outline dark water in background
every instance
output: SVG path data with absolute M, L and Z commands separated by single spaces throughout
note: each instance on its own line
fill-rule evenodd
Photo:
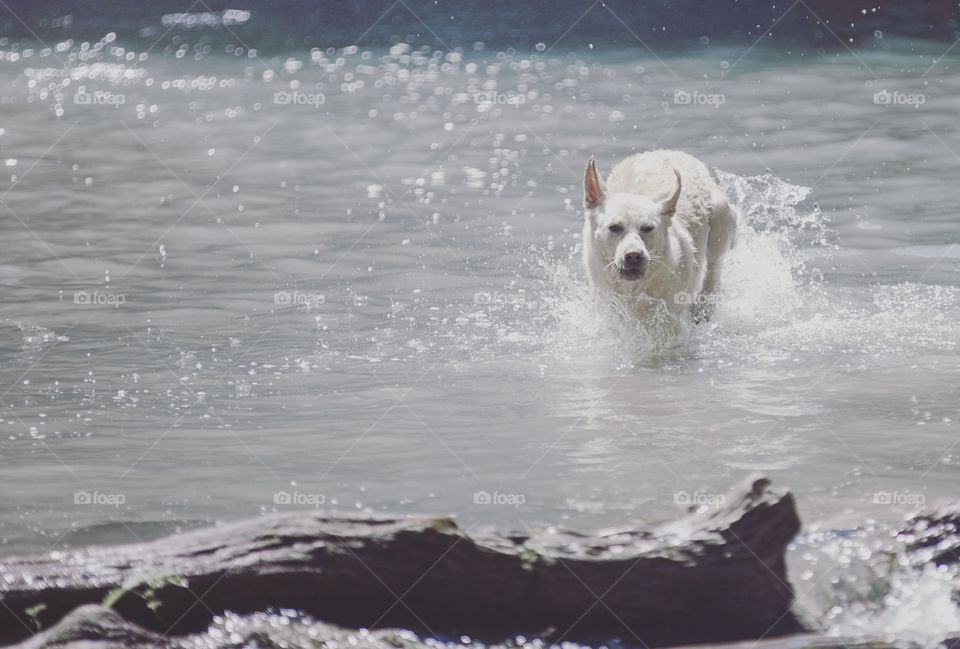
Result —
M 920 505 L 957 497 L 960 292 L 956 204 L 958 83 L 951 17 L 933 19 L 938 3 L 920 4 L 906 21 L 891 7 L 868 13 L 847 33 L 809 21 L 818 4 L 797 5 L 759 42 L 761 36 L 787 9 L 741 3 L 710 12 L 673 5 L 450 5 L 410 2 L 276 7 L 173 6 L 168 11 L 122 4 L 35 5 L 0 24 L 0 207 L 4 212 L 0 325 L 0 553 L 17 554 L 95 542 L 123 542 L 271 510 L 306 508 L 452 512 L 464 527 L 561 524 L 585 529 L 675 515 L 688 504 L 712 505 L 730 484 L 757 470 L 796 491 L 805 522 L 835 526 L 876 517 L 881 527 Z M 727 272 L 727 294 L 714 322 L 672 342 L 621 318 L 586 287 L 578 262 L 580 170 L 591 153 L 605 169 L 632 151 L 658 146 L 684 149 L 704 159 L 749 219 Z M 810 534 L 790 558 L 806 615 L 836 632 L 884 630 L 933 640 L 959 628 L 955 574 L 873 576 L 894 583 L 900 605 L 847 596 L 843 571 L 877 543 Z
M 748 45 L 764 35 L 777 44 L 793 43 L 834 52 L 845 45 L 876 44 L 883 36 L 941 40 L 950 43 L 958 37 L 958 7 L 949 0 L 924 0 L 903 3 L 820 0 L 791 0 L 782 3 L 765 0 L 662 0 L 655 2 L 548 1 L 354 0 L 250 0 L 240 3 L 225 0 L 161 0 L 147 3 L 118 0 L 4 0 L 8 10 L 0 13 L 0 32 L 10 36 L 46 36 L 99 37 L 104 30 L 115 31 L 122 39 L 139 38 L 152 43 L 170 24 L 160 24 L 163 15 L 192 14 L 190 27 L 212 43 L 230 33 L 263 49 L 269 47 L 381 45 L 417 40 L 447 47 L 470 46 L 475 42 L 524 48 L 541 41 L 549 44 L 562 40 L 569 46 L 583 47 L 590 42 L 603 47 L 636 46 L 638 39 L 660 48 L 685 48 L 703 37 Z M 245 23 L 228 17 L 228 24 L 217 25 L 214 16 L 228 10 L 248 10 L 253 18 Z

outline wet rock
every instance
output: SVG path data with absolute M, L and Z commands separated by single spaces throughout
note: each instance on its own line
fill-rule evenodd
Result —
M 237 649 L 251 647 L 262 649 L 327 649 L 343 647 L 354 649 L 475 649 L 479 646 L 470 637 L 443 641 L 421 638 L 409 631 L 394 629 L 368 630 L 348 629 L 310 619 L 291 612 L 279 613 L 260 613 L 243 616 L 230 614 L 216 618 L 209 628 L 200 633 L 177 637 L 155 634 L 124 620 L 116 613 L 99 605 L 86 605 L 75 610 L 53 628 L 12 649 Z M 800 634 L 775 638 L 723 644 L 697 645 L 702 649 L 708 646 L 712 649 L 913 649 L 914 645 L 902 639 L 835 637 L 813 634 Z M 518 636 L 499 643 L 485 645 L 486 649 L 546 649 L 558 646 L 544 639 Z M 939 645 L 945 649 L 956 649 L 960 644 L 957 638 L 949 638 Z M 579 649 L 582 645 L 564 642 L 563 649 Z M 613 642 L 613 646 L 629 646 L 636 643 Z M 918 644 L 914 649 L 926 649 Z
M 960 506 L 955 505 L 928 509 L 922 511 L 908 519 L 904 527 L 896 535 L 906 546 L 917 564 L 931 562 L 941 565 L 956 564 L 960 561 Z

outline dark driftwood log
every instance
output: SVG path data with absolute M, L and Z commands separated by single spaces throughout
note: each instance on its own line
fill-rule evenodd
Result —
M 36 624 L 47 628 L 81 605 L 99 602 L 123 584 L 129 589 L 112 606 L 124 619 L 150 631 L 184 634 L 204 630 L 214 615 L 229 611 L 245 613 L 280 607 L 302 610 L 321 620 L 349 627 L 401 627 L 429 634 L 466 634 L 490 638 L 509 633 L 550 631 L 552 638 L 587 638 L 599 633 L 654 645 L 727 641 L 772 636 L 799 630 L 790 610 L 793 594 L 787 582 L 783 552 L 800 527 L 792 495 L 771 489 L 766 479 L 754 479 L 731 491 L 722 507 L 644 531 L 629 529 L 592 536 L 563 533 L 522 536 L 467 537 L 449 518 L 368 518 L 328 517 L 311 512 L 268 516 L 139 544 L 94 548 L 0 561 L 0 634 L 4 643 L 22 640 Z M 173 583 L 172 575 L 186 579 L 186 586 Z

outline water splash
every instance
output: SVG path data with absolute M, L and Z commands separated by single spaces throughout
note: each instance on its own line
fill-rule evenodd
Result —
M 930 351 L 952 351 L 958 348 L 958 335 L 954 324 L 960 316 L 960 288 L 907 282 L 866 286 L 861 290 L 841 289 L 825 278 L 820 266 L 829 264 L 839 243 L 818 206 L 810 201 L 810 189 L 789 183 L 771 174 L 744 178 L 717 170 L 718 182 L 745 215 L 737 245 L 724 260 L 724 291 L 712 322 L 699 326 L 686 322 L 672 331 L 662 323 L 640 323 L 620 311 L 616 302 L 597 295 L 583 276 L 577 248 L 560 260 L 543 250 L 539 263 L 546 275 L 541 283 L 542 303 L 530 313 L 540 341 L 549 353 L 562 357 L 579 356 L 582 349 L 644 363 L 653 355 L 684 353 L 696 357 L 781 358 L 794 353 L 834 354 L 839 351 L 871 355 Z M 542 306 L 550 317 L 536 315 Z
M 933 649 L 947 638 L 960 632 L 960 610 L 955 599 L 960 591 L 960 578 L 956 566 L 938 566 L 928 563 L 919 566 L 909 558 L 901 540 L 895 538 L 885 526 L 872 524 L 866 527 L 847 531 L 811 530 L 800 537 L 790 560 L 790 569 L 798 596 L 796 612 L 809 626 L 836 637 L 880 637 L 892 641 L 897 645 Z
M 598 294 L 588 283 L 579 267 L 579 251 L 574 248 L 566 259 L 541 262 L 547 273 L 544 289 L 544 301 L 553 320 L 541 340 L 555 353 L 563 355 L 569 350 L 582 350 L 585 346 L 595 352 L 610 352 L 619 358 L 646 359 L 685 352 L 699 355 L 722 349 L 730 336 L 741 338 L 783 326 L 812 304 L 822 303 L 822 275 L 810 267 L 800 247 L 803 238 L 823 249 L 830 234 L 818 208 L 803 203 L 810 190 L 786 182 L 770 174 L 748 178 L 717 171 L 719 183 L 743 210 L 744 220 L 735 249 L 728 255 L 724 271 L 725 293 L 712 323 L 706 326 L 695 326 L 691 321 L 673 322 L 665 313 L 656 322 L 639 322 L 625 313 L 616 300 Z

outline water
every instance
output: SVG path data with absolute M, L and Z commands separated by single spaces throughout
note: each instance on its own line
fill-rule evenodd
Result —
M 0 50 L 0 156 L 6 172 L 0 192 L 6 217 L 0 328 L 1 461 L 0 550 L 5 556 L 92 543 L 128 542 L 271 510 L 321 509 L 454 513 L 463 528 L 557 525 L 585 529 L 675 517 L 691 503 L 708 506 L 749 472 L 762 472 L 796 493 L 805 524 L 840 529 L 874 519 L 881 530 L 919 506 L 956 498 L 960 296 L 954 189 L 960 146 L 954 133 L 960 82 L 947 71 L 954 53 L 922 75 L 942 49 L 934 44 L 836 55 L 788 53 L 711 45 L 658 59 L 635 49 L 439 50 L 409 47 L 262 54 L 128 51 L 107 36 L 98 48 L 66 42 L 52 53 Z M 726 294 L 714 320 L 674 339 L 624 318 L 590 291 L 579 265 L 581 169 L 591 153 L 605 172 L 623 155 L 653 147 L 680 148 L 704 159 L 749 220 L 726 272 Z M 883 623 L 895 608 L 871 599 L 881 614 L 848 604 L 840 585 L 826 578 L 803 603 L 813 622 L 837 633 L 881 629 L 907 636 L 920 627 L 937 638 L 959 628 L 952 575 L 918 575 L 880 567 L 870 580 L 909 580 L 914 603 L 939 593 L 935 620 L 919 607 Z M 791 554 L 791 575 L 814 573 L 843 539 L 812 533 Z M 924 98 L 923 103 L 874 103 L 880 91 Z

